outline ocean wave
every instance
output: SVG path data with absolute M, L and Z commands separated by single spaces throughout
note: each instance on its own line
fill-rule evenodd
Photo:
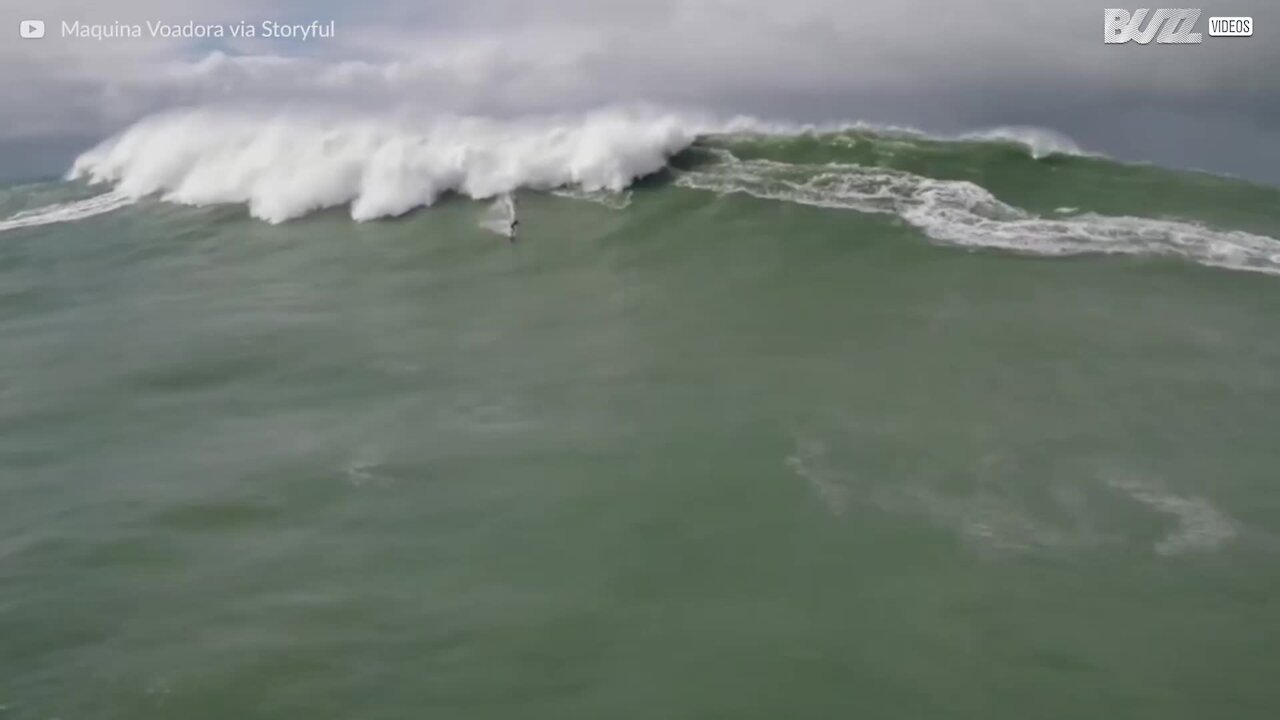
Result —
M 851 147 L 857 144 L 849 135 L 864 134 L 874 136 L 883 142 L 895 140 L 909 142 L 919 141 L 941 143 L 1001 143 L 1021 146 L 1033 159 L 1041 159 L 1055 155 L 1101 158 L 1107 158 L 1101 153 L 1085 150 L 1071 137 L 1054 129 L 1032 126 L 1000 126 L 953 134 L 931 132 L 910 126 L 861 122 L 842 122 L 811 124 L 772 122 L 749 117 L 740 116 L 718 128 L 718 134 L 752 137 L 787 137 L 806 136 L 825 139 L 833 145 Z
M 579 115 L 502 120 L 468 117 L 391 117 L 206 108 L 168 113 L 146 119 L 77 158 L 68 178 L 110 183 L 114 190 L 100 199 L 36 210 L 3 221 L 0 230 L 90 216 L 147 195 L 188 205 L 246 204 L 252 216 L 275 224 L 326 208 L 346 206 L 355 221 L 397 216 L 434 203 L 447 192 L 487 200 L 521 189 L 547 191 L 624 208 L 629 201 L 626 190 L 638 179 L 665 169 L 670 159 L 704 137 L 784 136 L 858 131 L 885 143 L 931 141 L 1022 143 L 1034 155 L 1082 152 L 1070 139 L 1040 128 L 999 128 L 947 139 L 920 135 L 907 128 L 875 128 L 866 124 L 806 125 L 767 122 L 745 116 L 722 121 L 694 114 L 642 107 L 606 109 Z M 698 146 L 712 154 L 712 162 L 672 170 L 677 186 L 866 212 L 895 214 L 940 243 L 1045 255 L 1096 253 L 1172 255 L 1223 268 L 1280 274 L 1280 242 L 1266 236 L 1212 228 L 1182 220 L 1080 213 L 1069 207 L 1043 217 L 1006 204 L 973 182 L 936 179 L 899 170 L 845 163 L 795 164 L 763 159 L 741 160 L 715 140 Z
M 579 115 L 500 120 L 472 117 L 363 116 L 349 113 L 206 108 L 170 112 L 147 118 L 78 157 L 67 177 L 114 184 L 116 192 L 133 199 L 153 194 L 169 202 L 193 205 L 243 203 L 253 217 L 276 223 L 334 206 L 348 206 L 355 221 L 395 216 L 432 204 L 447 192 L 484 200 L 522 188 L 542 190 L 567 189 L 591 198 L 616 196 L 635 180 L 664 168 L 669 158 L 705 135 L 832 136 L 854 131 L 907 139 L 1015 141 L 1025 144 L 1033 154 L 1079 151 L 1072 141 L 1045 129 L 1003 129 L 950 138 L 928 135 L 909 128 L 858 123 L 804 124 L 772 122 L 744 116 L 720 120 L 692 113 L 642 107 L 604 109 Z
M 355 221 L 395 216 L 432 204 L 448 191 L 483 200 L 524 188 L 543 190 L 572 187 L 584 192 L 621 192 L 636 179 L 663 169 L 669 157 L 688 146 L 711 126 L 686 116 L 652 110 L 613 109 L 572 117 L 532 118 L 508 121 L 461 117 L 429 119 L 329 116 L 214 110 L 173 112 L 147 119 L 77 158 L 68 178 L 112 183 L 117 192 L 129 197 L 156 195 L 167 201 L 192 205 L 244 203 L 254 217 L 277 224 L 328 207 L 348 205 Z
M 1002 126 L 963 134 L 953 138 L 960 141 L 999 142 L 1007 142 L 1021 145 L 1029 151 L 1033 158 L 1039 159 L 1054 155 L 1101 157 L 1101 155 L 1084 151 L 1073 139 L 1062 133 L 1052 129 L 1032 126 Z
M 767 160 L 739 160 L 726 150 L 717 150 L 718 163 L 681 173 L 675 181 L 680 186 L 723 193 L 742 193 L 762 198 L 823 207 L 896 215 L 938 242 L 966 247 L 1002 249 L 1030 254 L 1057 256 L 1093 253 L 1171 255 L 1230 269 L 1280 274 L 1280 240 L 1239 231 L 1216 230 L 1186 221 L 1088 213 L 1047 219 L 1003 203 L 985 189 L 968 181 L 934 179 L 896 170 L 847 164 L 799 165 Z

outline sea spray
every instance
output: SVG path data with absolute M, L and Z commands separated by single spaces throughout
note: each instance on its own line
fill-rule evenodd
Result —
M 474 198 L 490 198 L 522 187 L 546 190 L 569 186 L 588 191 L 621 191 L 638 178 L 662 169 L 671 155 L 690 145 L 704 126 L 679 115 L 648 111 L 606 110 L 574 118 L 556 117 L 508 121 L 453 117 L 420 120 L 343 116 L 332 117 L 240 111 L 197 110 L 163 114 L 143 121 L 77 158 L 69 177 L 114 184 L 118 191 L 132 197 L 159 194 L 166 200 L 186 204 L 246 203 L 252 216 L 275 223 L 323 208 L 350 204 L 352 219 L 366 220 L 403 214 L 414 208 L 431 205 L 446 191 Z

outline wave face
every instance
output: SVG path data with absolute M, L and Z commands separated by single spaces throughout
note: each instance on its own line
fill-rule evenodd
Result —
M 1068 137 L 1040 128 L 1009 127 L 936 138 L 913 130 L 856 124 L 800 125 L 741 118 L 725 121 L 653 108 L 614 108 L 581 115 L 518 119 L 378 117 L 204 109 L 170 113 L 147 119 L 77 158 L 68 177 L 112 184 L 111 193 L 81 206 L 48 208 L 0 223 L 0 230 L 96 214 L 148 195 L 185 205 L 245 204 L 252 216 L 275 224 L 331 207 L 348 207 L 355 221 L 397 216 L 437 202 L 446 192 L 486 200 L 524 188 L 600 202 L 625 211 L 634 181 L 665 170 L 664 179 L 652 187 L 743 194 L 774 201 L 896 216 L 938 243 L 1049 256 L 1091 253 L 1175 256 L 1223 268 L 1280 274 L 1280 191 L 1225 178 L 1117 163 L 1084 151 Z
M 448 191 L 482 200 L 523 188 L 550 190 L 571 185 L 584 191 L 623 190 L 637 178 L 660 170 L 671 155 L 691 144 L 702 127 L 684 117 L 655 111 L 609 110 L 574 118 L 552 118 L 505 122 L 474 118 L 437 118 L 424 123 L 411 120 L 345 117 L 316 118 L 301 115 L 199 110 L 157 116 L 142 122 L 76 159 L 70 178 L 113 183 L 117 191 L 132 198 L 155 194 L 170 202 L 195 205 L 245 203 L 254 217 L 276 224 L 320 209 L 349 205 L 352 219 L 364 220 L 401 215 L 417 207 L 430 206 Z

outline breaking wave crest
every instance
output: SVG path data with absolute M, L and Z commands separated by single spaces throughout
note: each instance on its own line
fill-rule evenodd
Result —
M 760 159 L 740 160 L 724 149 L 717 149 L 718 163 L 681 173 L 675 182 L 680 186 L 723 193 L 743 193 L 756 197 L 831 208 L 897 215 L 936 241 L 959 246 L 1001 249 L 1031 254 L 1056 256 L 1093 253 L 1172 255 L 1223 268 L 1280 274 L 1280 242 L 1269 237 L 1238 231 L 1221 231 L 1184 221 L 1091 214 L 1045 218 L 1003 203 L 982 187 L 967 181 L 934 179 L 892 169 L 846 164 L 800 165 Z
M 195 205 L 244 202 L 253 216 L 272 223 L 296 218 L 319 209 L 349 205 L 352 219 L 364 220 L 401 215 L 417 207 L 430 206 L 448 191 L 479 199 L 491 198 L 523 187 L 541 190 L 572 187 L 585 192 L 622 191 L 636 179 L 662 169 L 670 156 L 688 146 L 707 126 L 678 115 L 654 111 L 606 110 L 575 118 L 547 118 L 512 121 L 449 117 L 426 120 L 344 117 L 317 118 L 297 115 L 201 110 L 166 114 L 145 120 L 76 159 L 70 178 L 113 183 L 119 193 L 133 197 L 156 194 L 166 201 Z
M 1010 142 L 1024 146 L 1033 157 L 1038 159 L 1055 155 L 1096 156 L 1096 154 L 1086 152 L 1071 138 L 1062 133 L 1049 129 L 1031 126 L 1003 126 L 961 135 L 956 139 L 963 140 L 985 142 Z

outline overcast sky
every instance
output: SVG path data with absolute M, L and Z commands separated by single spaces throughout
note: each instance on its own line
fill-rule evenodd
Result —
M 498 115 L 573 111 L 617 103 L 645 102 L 777 120 L 883 122 L 948 133 L 1005 125 L 1046 126 L 1070 135 L 1083 147 L 1124 158 L 1228 172 L 1280 185 L 1280 0 L 1202 0 L 1202 45 L 1104 45 L 1102 3 L 1062 0 L 343 0 L 5 0 L 0 15 L 0 160 L 8 169 L 66 165 L 75 151 L 151 112 L 171 106 L 238 103 L 305 105 L 323 103 L 387 111 L 406 109 Z M 284 22 L 335 21 L 338 37 L 304 43 L 261 40 L 60 39 L 60 21 L 258 23 L 266 18 Z M 1208 16 L 1249 15 L 1256 21 L 1253 38 L 1209 38 Z M 18 38 L 19 19 L 45 19 L 48 36 L 41 41 Z

